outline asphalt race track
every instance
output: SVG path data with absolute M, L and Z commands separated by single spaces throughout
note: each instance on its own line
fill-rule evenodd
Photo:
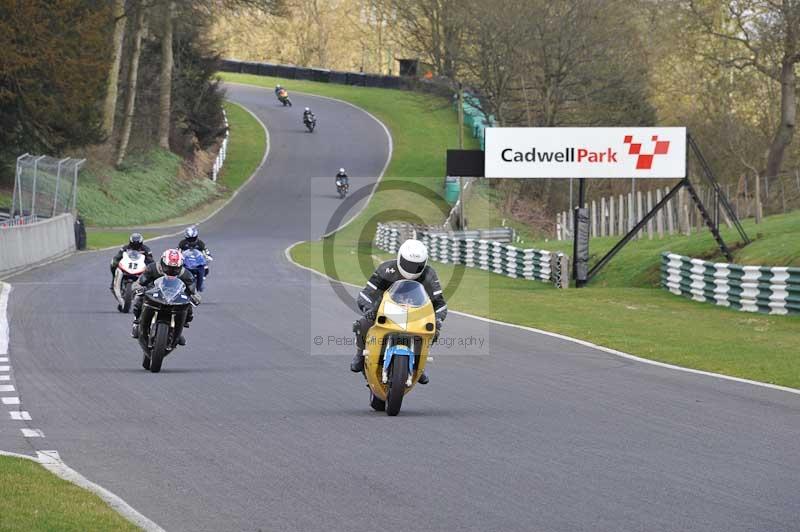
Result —
M 108 289 L 110 252 L 83 254 L 10 278 L 11 358 L 23 406 L 34 418 L 27 426 L 43 430 L 45 438 L 24 440 L 16 422 L 0 417 L 0 449 L 30 454 L 39 449 L 56 449 L 67 464 L 121 497 L 169 531 L 348 531 L 403 530 L 470 531 L 797 531 L 800 527 L 800 395 L 667 369 L 623 359 L 567 341 L 451 314 L 445 332 L 455 338 L 484 335 L 487 343 L 481 356 L 434 354 L 430 384 L 409 394 L 398 418 L 370 411 L 363 382 L 348 370 L 352 347 L 312 343 L 314 336 L 348 336 L 355 313 L 342 305 L 325 280 L 287 262 L 283 250 L 293 242 L 319 236 L 338 204 L 332 175 L 343 165 L 353 177 L 351 190 L 373 183 L 386 163 L 390 145 L 382 127 L 365 113 L 343 103 L 292 93 L 293 109 L 279 108 L 271 91 L 231 85 L 228 97 L 249 107 L 269 128 L 271 147 L 267 163 L 234 201 L 200 230 L 216 257 L 194 325 L 187 332 L 188 345 L 168 357 L 160 375 L 142 371 L 139 346 L 128 337 L 131 318 L 119 314 Z M 310 104 L 320 119 L 315 134 L 305 133 L 299 115 Z M 171 240 L 152 244 L 159 254 Z

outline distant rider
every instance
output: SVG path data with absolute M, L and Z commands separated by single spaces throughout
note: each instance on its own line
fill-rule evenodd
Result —
M 337 173 L 335 177 L 335 181 L 338 187 L 340 180 L 343 185 L 349 185 L 349 178 L 344 168 L 340 168 Z
M 408 239 L 399 248 L 397 258 L 382 263 L 377 268 L 358 297 L 358 306 L 364 316 L 353 324 L 353 329 L 356 335 L 357 352 L 351 363 L 350 369 L 354 372 L 362 372 L 364 367 L 364 351 L 366 344 L 366 334 L 375 322 L 377 310 L 384 294 L 395 282 L 406 279 L 420 282 L 431 300 L 435 312 L 436 326 L 434 340 L 438 339 L 443 322 L 447 314 L 447 307 L 437 274 L 433 268 L 427 264 L 428 254 L 426 246 L 418 240 Z M 419 380 L 419 384 L 427 384 L 430 379 L 423 373 Z
M 315 120 L 315 116 L 313 112 L 311 111 L 309 107 L 304 108 L 303 117 L 303 123 L 306 124 L 310 123 Z
M 279 84 L 277 84 L 274 90 L 274 92 L 276 96 L 277 97 L 282 90 L 284 90 L 282 86 Z
M 116 270 L 119 263 L 122 260 L 124 252 L 131 250 L 137 251 L 145 256 L 145 263 L 149 265 L 154 262 L 154 260 L 150 248 L 144 244 L 143 236 L 139 233 L 132 233 L 129 238 L 129 243 L 121 247 L 120 249 L 112 259 L 110 268 L 112 279 L 110 288 L 113 292 L 114 286 L 114 279 Z
M 185 251 L 191 249 L 196 249 L 207 254 L 208 251 L 206 245 L 198 236 L 199 232 L 196 226 L 190 226 L 185 229 L 184 234 L 184 238 L 180 241 L 178 246 L 181 251 Z
M 196 306 L 200 303 L 200 297 L 197 293 L 193 274 L 183 267 L 183 258 L 179 249 L 168 249 L 162 255 L 159 261 L 149 265 L 133 286 L 136 296 L 133 307 L 134 318 L 132 332 L 132 337 L 138 338 L 139 320 L 143 303 L 143 293 L 153 287 L 154 282 L 159 278 L 165 276 L 171 276 L 178 277 L 184 284 L 189 297 Z M 184 327 L 189 327 L 189 323 L 193 320 L 193 308 L 189 306 Z M 185 340 L 182 335 L 177 342 L 181 345 L 185 345 Z

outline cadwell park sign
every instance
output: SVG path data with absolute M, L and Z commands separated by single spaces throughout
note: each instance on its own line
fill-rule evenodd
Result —
M 567 128 L 487 128 L 485 140 L 485 178 L 684 178 L 686 174 L 686 127 L 571 127 Z

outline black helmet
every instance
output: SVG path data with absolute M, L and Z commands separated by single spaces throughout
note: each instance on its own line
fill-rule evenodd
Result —
M 129 247 L 135 249 L 141 249 L 144 242 L 143 237 L 140 233 L 135 232 L 130 235 L 129 242 Z

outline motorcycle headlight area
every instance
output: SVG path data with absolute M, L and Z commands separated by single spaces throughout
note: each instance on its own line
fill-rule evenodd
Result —
M 409 311 L 407 307 L 398 305 L 389 300 L 384 303 L 383 310 L 383 315 L 404 330 L 407 330 Z

